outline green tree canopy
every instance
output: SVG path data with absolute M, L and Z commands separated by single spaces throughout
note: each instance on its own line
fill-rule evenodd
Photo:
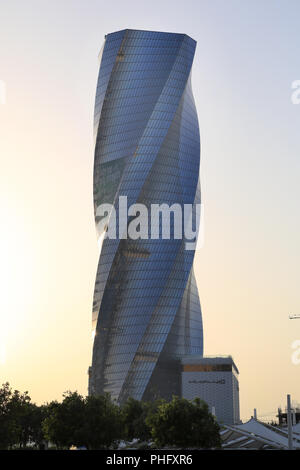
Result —
M 171 402 L 162 401 L 158 406 L 157 412 L 149 415 L 146 419 L 146 422 L 150 428 L 152 437 L 155 443 L 158 447 L 173 446 L 184 448 L 189 448 L 193 447 L 200 448 L 206 448 L 220 447 L 221 443 L 220 441 L 219 426 L 212 414 L 209 413 L 208 406 L 205 402 L 197 398 L 193 402 L 182 398 L 174 397 Z
M 11 387 L 10 389 L 9 383 L 4 383 L 0 389 L 0 449 L 6 449 L 14 444 L 17 440 L 17 432 L 16 427 L 11 415 L 10 410 L 10 406 L 11 398 L 13 393 Z
M 45 437 L 59 448 L 69 447 L 72 445 L 82 445 L 82 430 L 85 420 L 85 407 L 84 398 L 76 392 L 66 392 L 63 396 L 63 401 L 59 403 L 55 401 L 50 403 L 48 406 L 47 416 L 44 420 L 42 426 Z
M 151 439 L 151 431 L 149 426 L 146 421 L 148 417 L 157 411 L 158 406 L 161 402 L 160 399 L 153 402 L 147 401 L 139 401 L 133 398 L 129 398 L 122 407 L 122 417 L 124 425 L 124 438 L 127 440 L 132 440 L 135 438 L 141 441 L 147 441 Z
M 38 406 L 32 402 L 27 392 L 22 393 L 11 388 L 7 382 L 0 389 L 0 449 L 8 449 L 16 446 L 25 447 L 29 444 L 41 448 L 47 439 L 59 448 L 68 448 L 72 446 L 85 446 L 89 449 L 100 449 L 115 446 L 120 439 L 132 440 L 136 438 L 143 442 L 153 439 L 158 447 L 173 446 L 184 448 L 211 448 L 220 446 L 219 427 L 215 419 L 209 412 L 207 404 L 199 399 L 191 401 L 174 397 L 170 403 L 160 399 L 153 402 L 138 401 L 130 397 L 121 408 L 112 400 L 109 394 L 98 396 L 83 397 L 76 392 L 66 392 L 61 403 L 54 401 L 46 405 Z
M 0 389 L 0 448 L 4 449 L 13 447 L 17 445 L 21 447 L 25 447 L 29 441 L 33 442 L 37 445 L 41 445 L 43 438 L 41 427 L 41 423 L 43 419 L 43 407 L 39 407 L 31 402 L 31 398 L 27 392 L 22 393 L 17 390 L 13 391 L 9 384 L 10 383 L 4 383 Z
M 123 437 L 123 426 L 120 408 L 112 401 L 109 394 L 98 396 L 88 396 L 85 400 L 85 421 L 82 430 L 84 437 L 84 443 L 88 449 L 96 449 L 107 448 L 114 444 Z
M 118 440 L 122 438 L 122 424 L 119 407 L 112 402 L 109 395 L 97 396 L 93 396 L 84 398 L 76 392 L 73 393 L 69 392 L 64 395 L 63 403 L 51 402 L 48 406 L 48 415 L 43 422 L 43 430 L 47 439 L 52 442 L 59 448 L 68 448 L 72 446 L 85 446 L 89 449 L 99 449 L 108 447 Z

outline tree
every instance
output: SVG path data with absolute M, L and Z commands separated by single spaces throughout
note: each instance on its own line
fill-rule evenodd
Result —
M 145 408 L 143 405 L 143 403 L 132 398 L 129 398 L 123 406 L 122 409 L 122 417 L 124 425 L 124 435 L 125 439 L 130 440 L 137 438 L 144 441 L 144 435 L 149 435 L 150 431 L 145 422 Z
M 90 396 L 85 398 L 85 421 L 81 431 L 82 431 L 82 443 L 84 443 L 88 449 L 95 449 L 108 448 L 122 438 L 123 432 L 123 426 L 120 409 L 115 403 L 113 403 L 109 394 L 98 396 Z
M 153 402 L 143 401 L 139 401 L 132 398 L 129 398 L 122 407 L 122 417 L 124 425 L 124 435 L 125 439 L 130 440 L 135 438 L 141 441 L 147 441 L 151 439 L 151 432 L 150 428 L 146 422 L 147 417 L 148 417 L 157 411 L 158 406 L 161 402 L 161 400 L 157 400 Z
M 49 404 L 47 410 L 47 417 L 43 420 L 42 427 L 45 437 L 59 448 L 69 447 L 72 445 L 81 445 L 83 437 L 81 431 L 85 421 L 85 403 L 83 397 L 76 392 L 67 392 L 63 395 L 64 399 L 61 403 L 54 401 Z
M 21 447 L 26 447 L 28 441 L 32 441 L 38 426 L 40 429 L 41 422 L 38 423 L 34 417 L 37 413 L 38 408 L 36 404 L 31 403 L 31 399 L 27 392 L 22 393 L 17 390 L 12 390 L 9 383 L 5 383 L 0 390 L 0 448 L 10 448 L 15 445 L 19 445 Z
M 18 390 L 14 390 L 11 396 L 9 404 L 9 410 L 10 418 L 13 423 L 15 431 L 15 444 L 17 444 L 21 447 L 25 448 L 27 444 L 32 438 L 33 425 L 32 420 L 33 415 L 36 405 L 31 403 L 31 399 L 27 391 L 23 393 L 19 392 Z
M 45 436 L 48 440 L 52 442 L 59 448 L 68 448 L 73 445 L 78 446 L 84 445 L 89 449 L 107 448 L 122 437 L 122 424 L 119 407 L 112 402 L 109 395 L 97 396 L 93 396 L 84 398 L 76 392 L 73 393 L 69 392 L 64 395 L 63 403 L 51 402 L 48 406 L 48 415 L 44 420 L 42 426 Z
M 158 447 L 170 446 L 174 446 L 182 448 L 194 447 L 201 448 L 207 448 L 220 447 L 221 444 L 219 430 L 220 428 L 212 414 L 209 413 L 208 406 L 205 402 L 197 398 L 192 401 L 177 397 L 173 397 L 171 402 L 162 401 L 158 406 L 157 412 L 149 415 L 146 419 L 146 422 L 150 428 L 152 437 Z
M 12 395 L 12 390 L 8 382 L 2 385 L 0 392 L 0 449 L 6 449 L 12 446 L 17 440 L 17 431 L 10 412 L 10 403 Z
M 48 414 L 48 406 L 46 405 L 37 406 L 36 404 L 30 404 L 31 406 L 30 413 L 28 417 L 28 423 L 30 431 L 30 441 L 34 442 L 35 447 L 37 447 L 41 450 L 45 448 L 45 438 L 42 426 L 43 421 L 45 420 Z

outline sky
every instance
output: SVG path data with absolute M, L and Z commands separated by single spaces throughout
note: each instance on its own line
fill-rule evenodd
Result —
M 198 42 L 193 68 L 192 85 L 199 117 L 201 140 L 201 184 L 204 209 L 204 244 L 195 257 L 195 270 L 203 314 L 205 355 L 231 354 L 239 368 L 241 416 L 245 421 L 256 407 L 259 418 L 266 420 L 275 415 L 278 406 L 285 406 L 286 394 L 290 393 L 294 402 L 300 402 L 299 382 L 300 365 L 292 361 L 293 343 L 300 338 L 300 320 L 289 320 L 288 314 L 300 312 L 300 222 L 298 204 L 300 197 L 300 105 L 291 104 L 292 83 L 300 78 L 300 3 L 296 0 L 154 0 L 147 2 L 133 0 L 108 2 L 100 0 L 0 0 L 0 221 L 0 382 L 9 381 L 13 388 L 29 391 L 34 402 L 41 403 L 60 398 L 65 390 L 76 390 L 87 395 L 87 372 L 92 356 L 91 309 L 98 255 L 93 210 L 93 108 L 99 63 L 98 56 L 105 34 L 126 28 L 156 30 L 186 33 Z

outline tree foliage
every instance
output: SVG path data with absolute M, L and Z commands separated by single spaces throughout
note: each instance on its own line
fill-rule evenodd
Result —
M 129 398 L 122 407 L 122 417 L 124 425 L 124 439 L 129 440 L 137 439 L 141 441 L 147 441 L 151 440 L 151 430 L 147 422 L 147 418 L 157 411 L 158 407 L 162 400 L 157 400 L 153 402 L 139 401 L 132 398 Z
M 151 414 L 146 418 L 146 422 L 151 430 L 151 434 L 157 447 L 174 446 L 184 448 L 196 447 L 197 448 L 212 448 L 221 446 L 219 431 L 220 428 L 215 419 L 209 412 L 208 405 L 203 401 L 197 398 L 193 402 L 182 398 L 174 397 L 171 402 L 162 401 L 159 405 L 156 413 Z
M 31 399 L 27 392 L 22 393 L 17 390 L 12 390 L 8 383 L 4 383 L 0 389 L 0 448 L 3 449 L 12 448 L 13 446 L 26 447 L 28 442 L 35 442 L 36 446 L 41 446 L 44 438 L 41 428 L 41 424 L 44 417 L 44 407 L 39 407 L 31 402 Z
M 86 412 L 85 417 L 85 422 L 82 429 L 84 437 L 84 443 L 88 449 L 96 449 L 107 448 L 117 443 L 117 441 L 122 439 L 123 435 L 123 426 L 120 409 L 111 399 L 109 394 L 98 396 L 90 396 L 85 399 L 85 408 Z
M 72 445 L 82 445 L 81 441 L 82 437 L 81 432 L 84 422 L 85 414 L 83 397 L 76 392 L 65 392 L 63 400 L 60 404 L 56 401 L 51 402 L 48 406 L 48 416 L 43 420 L 42 427 L 46 439 L 52 442 L 59 448 L 68 448 Z
M 73 393 L 69 392 L 64 395 L 63 403 L 54 402 L 50 403 L 48 416 L 43 423 L 43 430 L 46 438 L 53 443 L 59 448 L 68 448 L 71 446 L 84 446 L 89 449 L 97 449 L 106 448 L 114 444 L 117 440 L 122 438 L 122 425 L 119 407 L 112 402 L 109 395 L 97 396 L 93 396 L 84 398 L 76 392 Z
M 160 399 L 153 402 L 138 401 L 130 397 L 120 408 L 111 398 L 109 394 L 98 396 L 83 397 L 76 392 L 66 392 L 61 402 L 53 401 L 47 405 L 38 406 L 32 402 L 28 392 L 22 393 L 11 388 L 7 382 L 0 389 L 0 449 L 23 448 L 29 445 L 38 448 L 43 448 L 46 442 L 50 442 L 59 449 L 66 449 L 72 446 L 84 446 L 88 449 L 98 449 L 116 447 L 120 440 L 130 441 L 136 439 L 147 445 L 153 439 L 157 447 L 174 446 L 184 448 L 192 447 L 203 448 L 220 447 L 219 427 L 214 418 L 209 412 L 207 404 L 197 398 L 193 402 L 175 397 L 169 402 Z

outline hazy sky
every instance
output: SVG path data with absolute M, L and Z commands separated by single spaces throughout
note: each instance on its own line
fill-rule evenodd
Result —
M 91 308 L 97 262 L 97 246 L 94 224 L 92 192 L 93 160 L 93 106 L 98 69 L 97 57 L 106 33 L 126 28 L 148 29 L 187 33 L 198 42 L 193 69 L 193 89 L 199 116 L 201 137 L 201 182 L 204 207 L 205 244 L 195 257 L 195 269 L 203 312 L 205 354 L 232 354 L 240 371 L 240 397 L 242 418 L 250 417 L 255 406 L 260 417 L 275 413 L 278 405 L 284 406 L 287 392 L 299 403 L 300 366 L 292 363 L 292 342 L 300 338 L 300 320 L 289 321 L 288 313 L 300 313 L 300 222 L 298 205 L 300 198 L 300 107 L 291 103 L 291 82 L 300 79 L 300 2 L 291 0 L 153 0 L 149 2 L 133 0 L 104 1 L 100 0 L 0 0 L 0 84 L 6 83 L 6 104 L 0 104 L 0 205 L 1 209 L 0 252 L 0 382 L 9 381 L 13 387 L 30 391 L 33 400 L 40 402 L 58 398 L 68 389 L 87 394 L 87 370 L 91 360 Z

